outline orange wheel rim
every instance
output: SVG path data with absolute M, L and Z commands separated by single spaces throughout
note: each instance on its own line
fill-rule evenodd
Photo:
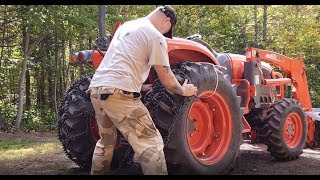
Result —
M 230 109 L 227 102 L 221 94 L 217 92 L 209 91 L 205 91 L 200 94 L 198 99 L 191 105 L 188 115 L 187 126 L 187 131 L 188 143 L 191 150 L 195 158 L 202 163 L 207 165 L 211 165 L 216 163 L 222 159 L 228 151 L 231 140 L 232 130 L 232 117 Z
M 99 134 L 98 125 L 96 120 L 95 117 L 90 117 L 90 129 L 92 134 L 95 141 L 98 141 L 100 138 Z
M 283 136 L 286 143 L 290 148 L 294 148 L 298 146 L 301 140 L 303 131 L 302 125 L 302 121 L 299 115 L 295 112 L 291 113 L 290 113 L 286 119 L 284 126 L 284 131 Z

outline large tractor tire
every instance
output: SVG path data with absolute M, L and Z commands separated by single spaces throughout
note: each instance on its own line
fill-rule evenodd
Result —
M 304 111 L 298 101 L 288 98 L 276 102 L 269 110 L 268 110 L 264 128 L 265 134 L 266 144 L 268 147 L 268 151 L 271 152 L 271 156 L 279 160 L 293 160 L 297 158 L 301 154 L 306 143 L 307 137 L 307 124 L 305 115 Z
M 99 138 L 97 122 L 96 122 L 94 109 L 91 103 L 90 96 L 85 92 L 88 88 L 90 84 L 91 79 L 91 75 L 87 75 L 82 77 L 81 79 L 73 83 L 67 91 L 66 94 L 59 107 L 58 114 L 58 138 L 62 144 L 64 151 L 68 157 L 73 161 L 81 168 L 86 169 L 90 169 L 91 165 L 92 157 L 96 142 Z M 128 147 L 125 148 L 117 145 L 118 148 L 115 151 L 113 158 L 112 164 L 112 168 L 117 168 L 120 162 L 122 163 L 124 153 Z M 122 137 L 118 132 L 118 140 Z
M 241 115 L 240 102 L 241 98 L 236 96 L 236 87 L 232 86 L 226 75 L 221 74 L 219 71 L 216 71 L 214 65 L 210 63 L 196 63 L 184 62 L 172 68 L 175 75 L 181 84 L 187 77 L 188 81 L 198 87 L 198 97 L 184 97 L 167 92 L 159 82 L 156 82 L 153 90 L 146 97 L 146 104 L 156 125 L 164 138 L 166 159 L 168 164 L 176 164 L 174 167 L 180 167 L 180 172 L 175 169 L 170 169 L 170 165 L 168 167 L 168 172 L 172 174 L 222 174 L 228 172 L 235 164 L 236 158 L 239 152 L 241 131 Z

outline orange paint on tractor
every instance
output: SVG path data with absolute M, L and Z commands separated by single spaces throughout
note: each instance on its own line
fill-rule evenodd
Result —
M 295 159 L 301 154 L 304 147 L 315 147 L 319 134 L 316 130 L 315 120 L 320 120 L 320 114 L 313 115 L 307 79 L 303 58 L 297 59 L 287 57 L 278 53 L 254 48 L 246 48 L 246 55 L 227 53 L 216 53 L 207 42 L 202 41 L 200 35 L 193 35 L 184 39 L 180 38 L 167 39 L 169 61 L 177 79 L 187 78 L 200 89 L 198 96 L 193 96 L 183 100 L 179 95 L 166 92 L 159 84 L 155 85 L 150 93 L 146 93 L 146 98 L 141 99 L 149 110 L 154 105 L 158 111 L 152 110 L 153 116 L 157 116 L 154 121 L 156 126 L 160 126 L 165 134 L 165 147 L 170 149 L 167 159 L 175 164 L 186 165 L 201 173 L 212 174 L 222 172 L 232 167 L 241 143 L 240 135 L 254 143 L 265 143 L 272 156 L 278 159 L 291 160 Z M 88 120 L 89 131 L 84 133 L 82 126 L 73 126 L 74 119 L 79 119 L 78 111 L 74 111 L 77 117 L 71 117 L 68 106 L 73 108 L 71 99 L 75 96 L 83 97 L 85 107 L 91 107 L 86 93 L 79 93 L 84 87 L 88 87 L 92 76 L 90 75 L 75 83 L 68 91 L 67 98 L 64 98 L 59 120 L 61 131 L 59 137 L 69 157 L 80 165 L 85 167 L 92 162 L 90 153 L 94 148 L 94 144 L 99 138 L 98 128 L 94 115 L 88 118 L 87 113 L 79 123 L 84 123 Z M 114 29 L 113 33 L 106 39 L 102 36 L 102 43 L 94 45 L 94 50 L 85 50 L 74 53 L 70 60 L 70 65 L 76 66 L 86 64 L 92 64 L 95 71 L 99 67 L 116 31 L 124 22 L 119 22 Z M 157 77 L 153 69 L 151 69 L 147 82 L 153 84 Z M 126 141 L 120 137 L 115 146 L 115 150 L 121 150 Z M 74 146 L 74 135 L 69 130 L 86 136 L 78 139 Z M 68 124 L 72 124 L 72 128 L 65 129 Z M 148 107 L 149 102 L 155 103 Z M 88 112 L 93 109 L 87 108 Z M 280 73 L 277 69 L 284 71 Z M 72 139 L 72 143 L 68 142 Z
M 95 71 L 97 69 L 101 62 L 103 58 L 103 56 L 96 50 L 95 49 L 92 57 L 92 63 L 94 67 Z M 105 54 L 105 51 L 101 51 L 104 52 Z
M 270 75 L 270 79 L 262 77 L 261 82 L 262 86 L 267 87 L 278 87 L 278 92 L 275 96 L 280 99 L 284 99 L 284 85 L 291 84 L 294 86 L 295 91 L 293 92 L 294 98 L 300 102 L 305 111 L 312 111 L 307 78 L 302 57 L 300 59 L 290 58 L 275 52 L 253 48 L 246 48 L 246 55 L 233 54 L 229 53 L 228 54 L 231 72 L 232 82 L 238 86 L 241 84 L 247 87 L 243 102 L 242 107 L 244 114 L 248 114 L 250 110 L 249 106 L 250 100 L 254 97 L 257 92 L 256 86 L 250 84 L 248 80 L 243 77 L 245 69 L 244 64 L 246 62 L 258 62 L 261 71 L 262 67 L 271 71 Z M 208 48 L 197 42 L 185 39 L 175 37 L 172 39 L 167 38 L 168 49 L 168 53 L 171 65 L 177 64 L 184 60 L 192 62 L 207 62 L 219 65 L 217 58 Z M 311 117 L 307 116 L 308 128 L 308 144 L 313 144 L 315 137 L 315 122 Z M 99 52 L 98 50 L 94 50 L 91 61 L 95 70 L 98 68 L 106 51 Z M 244 117 L 242 120 L 243 124 L 246 128 L 242 131 L 246 133 L 252 131 L 249 124 Z M 279 68 L 285 72 L 286 76 L 285 79 L 280 72 L 275 72 L 268 63 L 269 63 Z M 112 36 L 114 35 L 116 31 L 124 22 L 119 22 L 114 29 Z M 154 79 L 150 75 L 147 82 L 151 83 Z M 74 57 L 72 57 L 72 61 L 74 61 Z
M 193 62 L 210 62 L 214 64 L 219 64 L 217 60 L 209 50 L 202 45 L 196 42 L 184 39 L 178 38 L 174 38 L 172 39 L 167 39 L 169 57 L 170 61 L 170 64 L 176 64 L 182 61 L 183 60 L 187 60 Z
M 247 48 L 246 53 L 247 61 L 264 61 L 272 64 L 284 71 L 286 74 L 287 78 L 283 78 L 281 77 L 275 80 L 268 80 L 265 85 L 272 84 L 272 81 L 276 82 L 276 85 L 281 87 L 281 84 L 292 83 L 294 89 L 293 94 L 295 99 L 299 101 L 299 102 L 306 111 L 312 111 L 312 106 L 310 98 L 308 82 L 305 69 L 304 62 L 302 55 L 301 54 L 299 59 L 295 58 L 290 58 L 281 54 L 274 52 L 260 49 L 256 48 Z M 315 137 L 315 123 L 310 116 L 307 116 L 308 130 L 308 143 L 313 144 Z M 281 96 L 279 97 L 283 97 L 283 92 L 281 92 Z M 280 76 L 279 74 L 276 75 Z M 281 88 L 282 91 L 284 90 Z

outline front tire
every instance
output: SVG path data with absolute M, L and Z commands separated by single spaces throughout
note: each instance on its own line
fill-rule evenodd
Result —
M 307 137 L 307 124 L 305 115 L 303 110 L 301 106 L 298 101 L 292 99 L 286 98 L 275 103 L 267 112 L 268 116 L 267 116 L 264 128 L 268 149 L 273 157 L 280 160 L 293 160 L 297 158 L 301 154 L 306 143 Z

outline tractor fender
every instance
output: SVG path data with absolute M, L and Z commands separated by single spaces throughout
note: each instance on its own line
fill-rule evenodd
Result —
M 212 63 L 216 65 L 220 65 L 213 53 L 205 46 L 197 42 L 185 39 L 173 37 L 173 39 L 171 39 L 167 38 L 168 50 L 169 57 L 171 65 L 180 63 L 182 60 L 186 60 L 192 62 L 208 62 Z

